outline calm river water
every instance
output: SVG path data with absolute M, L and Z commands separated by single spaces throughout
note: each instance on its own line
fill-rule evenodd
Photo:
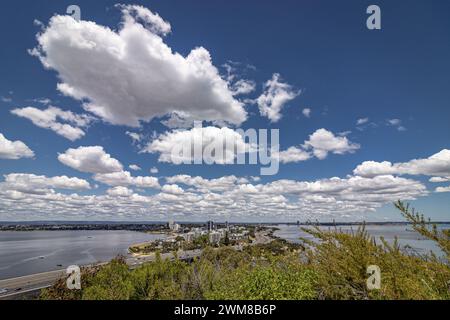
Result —
M 0 233 L 0 279 L 4 279 L 65 268 L 70 265 L 83 265 L 98 262 L 108 261 L 120 254 L 127 255 L 127 250 L 130 245 L 164 237 L 164 235 L 155 235 L 129 231 L 35 231 L 27 232 L 5 231 Z
M 397 236 L 400 245 L 410 247 L 406 250 L 413 253 L 425 254 L 432 251 L 439 256 L 443 255 L 440 249 L 434 242 L 424 238 L 416 232 L 411 230 L 411 226 L 407 225 L 366 225 L 366 231 L 378 241 L 381 236 L 391 244 Z M 300 242 L 299 237 L 310 239 L 313 238 L 308 234 L 302 231 L 299 226 L 285 225 L 274 225 L 279 229 L 273 234 L 276 236 L 287 240 L 291 242 L 298 243 Z M 356 226 L 338 226 L 337 228 L 343 232 L 350 232 L 355 231 L 359 228 Z M 438 229 L 450 229 L 450 224 L 443 224 L 438 226 Z M 330 229 L 330 227 L 322 227 L 322 229 L 326 230 Z

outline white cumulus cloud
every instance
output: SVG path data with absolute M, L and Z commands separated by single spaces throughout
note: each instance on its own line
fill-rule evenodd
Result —
M 162 192 L 172 194 L 183 194 L 184 192 L 184 190 L 182 188 L 175 184 L 171 184 L 173 185 L 164 185 L 161 190 Z
M 325 159 L 328 155 L 328 153 L 338 154 L 340 155 L 348 153 L 352 153 L 359 149 L 360 145 L 356 143 L 349 141 L 347 137 L 343 136 L 335 136 L 332 132 L 322 128 L 317 130 L 311 135 L 309 136 L 309 140 L 305 141 L 303 147 L 308 150 L 312 150 L 313 154 L 319 159 Z
M 301 148 L 295 147 L 291 147 L 286 150 L 272 155 L 274 157 L 278 157 L 280 163 L 284 163 L 299 162 L 308 160 L 312 157 L 311 156 L 310 152 L 306 151 Z
M 134 132 L 127 131 L 126 134 L 128 136 L 132 139 L 133 143 L 137 143 L 141 141 L 142 137 L 142 135 L 138 133 Z
M 365 117 L 367 118 L 361 118 L 357 120 L 357 125 L 361 125 L 366 124 L 369 120 L 369 118 Z
M 256 85 L 254 81 L 243 79 L 241 79 L 237 81 L 231 86 L 231 88 L 233 95 L 239 95 L 248 94 L 252 92 L 256 89 Z
M 143 7 L 137 6 L 119 6 L 123 15 L 123 21 L 117 31 L 93 22 L 75 20 L 69 16 L 54 15 L 45 29 L 37 35 L 38 45 L 30 53 L 38 57 L 46 68 L 55 70 L 58 74 L 60 81 L 57 88 L 65 95 L 83 101 L 83 107 L 109 123 L 138 127 L 140 123 L 175 112 L 181 112 L 193 119 L 226 122 L 239 126 L 248 117 L 243 103 L 233 97 L 228 81 L 223 79 L 214 65 L 209 52 L 203 47 L 196 47 L 186 57 L 174 51 L 164 42 L 163 36 L 171 31 L 171 26 L 158 15 Z
M 122 164 L 116 159 L 112 158 L 110 154 L 106 153 L 102 146 L 95 146 L 83 147 L 83 146 L 76 149 L 68 149 L 63 153 L 58 155 L 58 160 L 65 165 L 82 172 L 93 173 L 106 173 L 119 172 L 123 170 Z
M 178 164 L 195 160 L 200 160 L 209 161 L 220 164 L 233 163 L 236 156 L 235 149 L 239 153 L 244 153 L 251 149 L 245 142 L 242 136 L 235 130 L 225 127 L 221 128 L 213 127 L 195 127 L 189 130 L 176 130 L 162 134 L 150 143 L 144 148 L 143 152 L 154 153 L 159 153 L 159 161 L 162 162 Z M 199 154 L 195 154 L 194 150 L 198 144 L 200 150 Z M 217 146 L 216 153 L 211 149 L 209 153 L 207 148 Z M 217 152 L 222 152 L 221 157 Z
M 248 221 L 250 219 L 273 221 L 287 221 L 295 219 L 309 220 L 351 217 L 352 221 L 367 219 L 367 214 L 374 214 L 375 209 L 399 199 L 412 200 L 428 194 L 425 186 L 419 182 L 409 179 L 388 175 L 369 178 L 357 176 L 342 178 L 335 177 L 312 181 L 290 180 L 277 180 L 264 184 L 257 181 L 250 182 L 246 177 L 226 176 L 210 179 L 198 176 L 180 175 L 166 178 L 167 184 L 155 195 L 141 195 L 133 192 L 125 185 L 114 185 L 103 195 L 79 195 L 75 193 L 68 195 L 49 190 L 26 195 L 9 187 L 7 182 L 0 183 L 0 215 L 13 218 L 26 217 L 31 212 L 37 217 L 49 219 L 60 217 L 91 217 L 139 219 L 155 219 L 166 220 L 169 213 L 185 220 L 200 219 L 236 219 Z M 119 182 L 130 185 L 130 176 L 125 174 Z M 40 185 L 34 185 L 34 189 L 39 189 Z
M 158 174 L 159 172 L 158 168 L 154 167 L 150 169 L 150 173 L 153 174 Z
M 402 121 L 400 119 L 394 118 L 395 119 L 390 119 L 386 120 L 387 125 L 390 126 L 396 127 L 398 131 L 404 131 L 408 130 L 402 125 Z
M 155 177 L 145 176 L 139 176 L 135 177 L 131 176 L 130 172 L 126 171 L 119 171 L 121 172 L 103 173 L 95 174 L 93 178 L 97 181 L 111 186 L 134 186 L 142 188 L 152 188 L 159 189 L 160 187 L 158 180 L 159 179 Z
M 446 186 L 448 187 L 437 187 L 435 190 L 435 192 L 440 193 L 450 192 L 450 186 Z
M 128 197 L 132 195 L 133 193 L 133 191 L 127 187 L 117 186 L 118 187 L 111 188 L 107 190 L 107 194 L 114 197 Z
M 159 34 L 164 36 L 171 32 L 171 26 L 168 22 L 163 20 L 159 15 L 142 6 L 136 5 L 122 5 L 118 4 L 116 7 L 120 8 L 124 16 L 124 21 L 132 23 L 136 21 L 143 22 L 145 26 L 155 34 Z
M 285 104 L 294 99 L 300 94 L 300 91 L 293 90 L 292 86 L 286 83 L 282 82 L 279 74 L 273 74 L 272 78 L 265 83 L 264 87 L 264 91 L 256 100 L 256 102 L 259 107 L 260 112 L 262 116 L 269 118 L 271 122 L 276 122 L 280 120 L 282 116 L 281 111 Z
M 446 182 L 450 182 L 450 177 L 432 177 L 428 180 L 431 182 L 436 183 Z
M 134 171 L 139 171 L 142 169 L 137 165 L 133 164 L 129 166 L 130 169 Z
M 0 133 L 0 159 L 5 159 L 16 160 L 22 158 L 30 158 L 34 157 L 34 153 L 26 144 L 21 141 L 11 141 L 7 139 L 4 135 Z
M 366 161 L 361 164 L 353 171 L 355 175 L 370 177 L 380 175 L 391 174 L 404 175 L 402 174 L 415 175 L 442 176 L 450 176 L 450 150 L 444 149 L 439 152 L 425 159 L 414 159 L 407 162 L 392 163 L 388 161 L 379 162 L 371 161 Z M 431 181 L 435 183 L 440 181 Z
M 305 108 L 302 110 L 302 114 L 307 118 L 310 118 L 311 114 L 311 112 L 312 112 L 310 108 Z
M 50 107 L 44 110 L 39 109 L 32 107 L 26 107 L 24 108 L 18 108 L 11 110 L 11 113 L 24 118 L 31 120 L 34 125 L 42 128 L 49 129 L 62 136 L 72 141 L 79 139 L 85 135 L 85 132 L 80 128 L 87 126 L 94 118 L 86 114 L 78 115 L 70 111 L 64 111 L 56 107 Z
M 3 187 L 7 187 L 8 190 L 14 190 L 19 192 L 28 194 L 45 193 L 54 188 L 57 189 L 80 190 L 91 189 L 90 184 L 86 180 L 73 177 L 62 176 L 48 177 L 41 175 L 30 174 L 12 173 L 13 174 L 4 175 L 5 181 L 2 185 Z

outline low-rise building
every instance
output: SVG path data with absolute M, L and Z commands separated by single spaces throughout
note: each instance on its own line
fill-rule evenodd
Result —
M 195 232 L 190 232 L 183 234 L 183 236 L 185 240 L 185 241 L 189 242 L 193 242 L 196 237 L 196 236 Z
M 242 233 L 233 233 L 229 234 L 229 236 L 230 241 L 231 240 L 235 240 L 236 241 L 245 239 L 247 236 L 246 234 Z

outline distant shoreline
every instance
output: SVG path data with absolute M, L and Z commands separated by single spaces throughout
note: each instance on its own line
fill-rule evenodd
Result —
M 61 231 L 130 231 L 143 232 L 153 234 L 163 234 L 168 231 L 165 223 L 157 222 L 142 222 L 138 223 L 132 222 L 127 223 L 111 222 L 64 222 L 60 221 L 52 222 L 0 222 L 0 231 Z M 274 226 L 278 225 L 305 226 L 360 226 L 364 225 L 369 226 L 390 226 L 401 225 L 406 226 L 411 224 L 407 222 L 397 221 L 389 222 L 309 222 L 311 223 L 303 222 L 298 223 L 292 222 L 284 222 L 238 223 L 228 223 L 231 225 Z M 181 225 L 199 226 L 203 226 L 205 223 L 185 222 L 180 222 Z M 450 222 L 439 221 L 435 222 L 431 221 L 426 223 L 439 225 L 446 224 L 450 224 Z

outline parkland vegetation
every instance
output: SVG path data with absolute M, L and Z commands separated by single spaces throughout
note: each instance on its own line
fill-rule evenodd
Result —
M 189 263 L 178 260 L 163 260 L 157 255 L 156 261 L 142 265 L 131 271 L 122 257 L 117 258 L 104 266 L 82 270 L 82 290 L 67 290 L 66 280 L 62 279 L 50 288 L 42 291 L 40 298 L 56 300 L 85 299 L 92 300 L 139 299 L 187 299 L 191 300 L 206 299 L 240 299 L 244 300 L 305 299 L 450 299 L 450 230 L 439 230 L 421 215 L 400 201 L 395 206 L 419 234 L 437 243 L 444 255 L 407 253 L 396 243 L 387 243 L 383 238 L 377 241 L 370 237 L 363 226 L 353 232 L 345 233 L 337 229 L 331 230 L 324 230 L 318 227 L 304 228 L 306 232 L 313 236 L 314 240 L 303 240 L 303 244 L 297 245 L 278 239 L 270 243 L 244 247 L 241 252 L 230 247 L 214 248 L 205 248 L 201 257 Z M 381 271 L 381 285 L 379 289 L 369 290 L 367 283 L 368 276 L 366 268 L 370 265 L 377 265 Z

